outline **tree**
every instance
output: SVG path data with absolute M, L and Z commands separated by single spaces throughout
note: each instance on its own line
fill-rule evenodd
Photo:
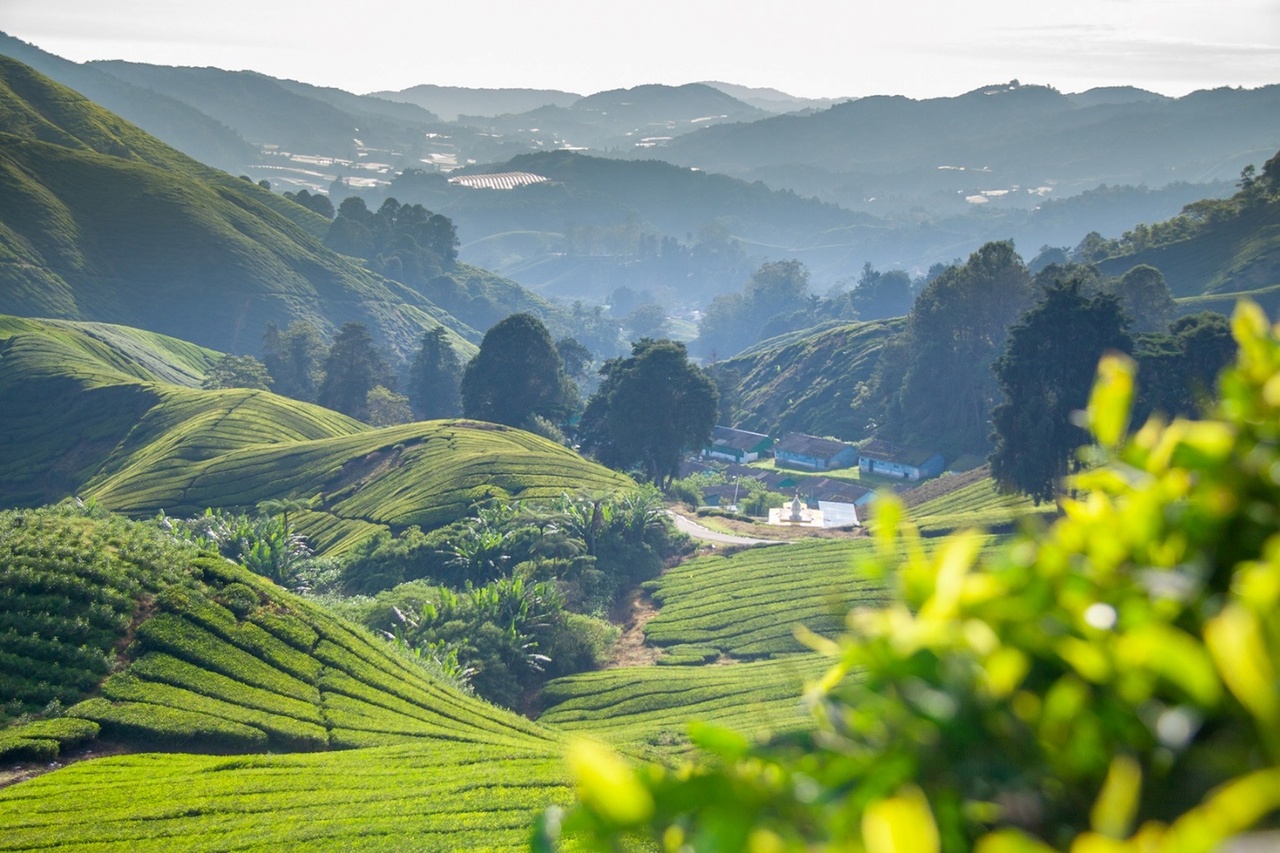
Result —
M 1161 270 L 1144 264 L 1133 267 L 1120 278 L 1109 284 L 1106 290 L 1116 296 L 1131 322 L 1131 328 L 1136 332 L 1158 332 L 1166 329 L 1174 314 L 1176 305 Z
M 273 381 L 273 388 L 277 393 L 299 400 L 314 402 L 323 376 L 323 364 L 327 352 L 323 339 L 314 327 L 303 321 L 293 321 L 283 333 L 273 324 L 269 324 L 263 340 L 264 362 Z
M 561 360 L 549 333 L 540 320 L 528 313 L 516 313 L 502 320 L 485 334 L 478 353 L 466 366 L 460 387 L 464 417 L 523 427 L 534 414 L 555 422 L 562 419 L 569 411 L 570 401 L 566 396 L 566 383 Z
M 992 475 L 1002 491 L 1024 493 L 1038 503 L 1054 500 L 1066 475 L 1080 466 L 1074 451 L 1089 440 L 1085 431 L 1072 422 L 1072 413 L 1085 407 L 1097 362 L 1107 350 L 1130 352 L 1133 343 L 1126 331 L 1126 319 L 1115 296 L 1103 294 L 1088 298 L 1082 294 L 1079 281 L 1068 281 L 1052 286 L 1041 303 L 1026 314 L 1010 331 L 1005 351 L 992 367 L 1005 399 L 992 412 L 994 452 L 990 456 Z
M 964 265 L 952 267 L 925 286 L 908 316 L 906 352 L 908 361 L 899 386 L 880 390 L 898 397 L 895 405 L 886 406 L 888 434 L 905 443 L 934 447 L 948 453 L 981 451 L 987 447 L 990 413 L 1000 394 L 990 367 L 1002 352 L 1008 330 L 1032 302 L 1033 292 L 1028 272 L 1009 241 L 984 244 Z
M 413 421 L 413 414 L 406 396 L 392 391 L 384 386 L 378 385 L 371 389 L 366 396 L 365 409 L 365 421 L 373 427 L 381 427 L 407 423 Z
M 325 363 L 323 382 L 319 390 L 318 402 L 322 405 L 359 419 L 367 417 L 366 403 L 369 392 L 376 386 L 385 382 L 386 367 L 383 360 L 377 351 L 365 325 L 357 322 L 351 322 L 343 325 L 335 339 Z
M 272 383 L 272 379 L 263 363 L 251 355 L 240 356 L 232 355 L 225 355 L 213 364 L 203 381 L 201 387 L 208 390 L 240 388 L 267 390 Z
M 910 311 L 913 301 L 910 276 L 902 270 L 892 270 L 882 273 L 875 270 L 868 261 L 864 266 L 857 288 L 849 295 L 849 302 L 856 311 L 858 319 L 867 320 L 905 316 Z
M 408 393 L 409 403 L 420 418 L 429 419 L 456 417 L 462 412 L 459 390 L 462 374 L 462 367 L 443 327 L 437 327 L 423 334 L 420 348 L 410 367 Z
M 686 451 L 700 449 L 708 444 L 716 421 L 718 397 L 715 385 L 705 372 L 689 362 L 684 345 L 675 341 L 645 339 L 633 345 L 631 358 L 610 360 L 602 369 L 603 382 L 588 404 L 581 426 L 584 449 L 595 453 L 601 462 L 620 469 L 638 466 L 648 481 L 663 487 L 678 473 L 680 459 Z

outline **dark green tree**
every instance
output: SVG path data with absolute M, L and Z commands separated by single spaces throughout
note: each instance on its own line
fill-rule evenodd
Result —
M 1142 335 L 1138 340 L 1136 355 L 1139 365 L 1139 395 L 1135 408 L 1135 422 L 1142 422 L 1151 413 L 1158 412 L 1167 417 L 1181 416 L 1192 417 L 1202 414 L 1201 402 L 1214 395 L 1217 376 L 1235 357 L 1236 347 L 1227 318 L 1211 311 L 1179 318 L 1170 326 L 1167 333 Z
M 240 356 L 232 355 L 223 355 L 210 369 L 202 383 L 201 387 L 208 390 L 240 388 L 267 390 L 272 383 L 272 379 L 263 363 L 251 355 Z
M 351 322 L 343 325 L 332 345 L 325 363 L 324 378 L 319 390 L 318 402 L 322 405 L 359 419 L 367 418 L 367 397 L 372 388 L 387 382 L 385 363 L 379 354 L 365 325 L 357 322 Z
M 645 339 L 633 345 L 631 358 L 609 360 L 600 372 L 604 378 L 599 389 L 589 402 L 582 421 L 583 447 L 609 466 L 624 469 L 639 467 L 646 479 L 663 487 L 677 475 L 682 454 L 706 446 L 716 421 L 718 398 L 715 384 L 705 372 L 689 362 L 684 344 L 672 341 Z
M 1002 491 L 1024 493 L 1037 503 L 1051 501 L 1059 492 L 1064 477 L 1080 465 L 1074 451 L 1089 440 L 1087 433 L 1073 422 L 1072 413 L 1085 408 L 1099 358 L 1108 351 L 1130 352 L 1133 343 L 1126 330 L 1127 320 L 1116 297 L 1106 294 L 1085 297 L 1080 281 L 1066 281 L 1050 288 L 1041 303 L 1031 310 L 1010 330 L 1006 350 L 992 368 L 1005 398 L 992 412 L 994 452 L 990 456 L 992 475 Z
M 910 311 L 913 301 L 910 276 L 902 270 L 892 270 L 882 273 L 875 270 L 870 263 L 865 263 L 857 288 L 849 294 L 849 302 L 856 311 L 858 319 L 865 320 L 905 316 Z
M 880 392 L 898 396 L 896 401 L 885 407 L 887 435 L 905 443 L 926 446 L 948 453 L 977 452 L 987 449 L 991 409 L 999 399 L 999 389 L 990 368 L 1003 350 L 1008 330 L 1031 304 L 1034 292 L 1026 269 L 1010 242 L 995 242 L 984 245 L 962 265 L 949 268 L 925 287 L 909 313 L 905 352 L 908 358 L 898 386 L 882 387 Z
M 410 367 L 408 394 L 409 402 L 415 414 L 424 419 L 431 419 L 455 417 L 461 413 L 459 390 L 462 374 L 462 367 L 443 327 L 437 327 L 423 334 L 421 345 Z
M 516 313 L 497 323 L 485 334 L 478 353 L 465 367 L 460 388 L 463 412 L 466 417 L 521 427 L 526 426 L 534 414 L 558 423 L 568 413 L 572 402 L 566 395 L 567 384 L 561 360 L 548 331 L 541 321 L 528 313 Z
M 1156 268 L 1143 264 L 1132 268 L 1120 278 L 1108 284 L 1105 289 L 1116 296 L 1131 322 L 1131 328 L 1136 332 L 1160 332 L 1165 330 L 1173 317 L 1176 307 L 1173 297 L 1162 273 Z
M 282 333 L 275 324 L 269 324 L 263 340 L 264 362 L 272 379 L 274 392 L 299 400 L 314 402 L 323 376 L 323 366 L 326 355 L 326 346 L 318 331 L 308 323 L 294 320 Z

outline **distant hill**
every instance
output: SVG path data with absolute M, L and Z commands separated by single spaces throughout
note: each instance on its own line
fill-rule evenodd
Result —
M 165 143 L 208 165 L 238 174 L 246 163 L 254 161 L 258 155 L 257 149 L 235 130 L 182 101 L 124 81 L 99 68 L 63 59 L 0 32 L 0 54 L 20 61 L 140 127 Z
M 709 85 L 689 84 L 678 86 L 648 84 L 625 89 L 604 91 L 578 99 L 570 104 L 542 106 L 525 112 L 488 117 L 461 115 L 458 122 L 519 139 L 536 148 L 588 148 L 599 151 L 644 152 L 664 146 L 671 138 L 713 125 L 729 122 L 753 121 L 770 114 Z
M 866 424 L 855 422 L 851 407 L 858 383 L 868 381 L 877 363 L 881 346 L 904 327 L 905 319 L 900 319 L 822 326 L 769 339 L 720 364 L 716 368 L 721 376 L 735 376 L 740 399 L 735 401 L 735 426 L 776 435 L 791 431 L 856 440 L 866 436 Z
M 439 124 L 439 119 L 428 111 L 290 81 L 281 81 L 252 71 L 226 71 L 221 69 L 162 66 L 116 61 L 88 63 L 120 79 L 186 103 L 232 128 L 255 145 L 274 145 L 291 152 L 341 156 L 354 160 L 362 148 L 396 149 L 414 146 L 426 130 Z
M 1250 190 L 1243 189 L 1225 200 L 1204 199 L 1188 205 L 1180 215 L 1166 221 L 1143 225 L 1098 246 L 1096 260 L 1103 271 L 1116 276 L 1141 263 L 1160 269 L 1175 296 L 1186 298 L 1189 306 L 1199 306 L 1224 294 L 1247 295 L 1255 293 L 1258 300 L 1273 313 L 1280 304 L 1274 291 L 1280 283 L 1280 152 L 1259 171 Z
M 489 117 L 507 114 L 523 113 L 546 105 L 567 106 L 580 99 L 582 95 L 556 90 L 513 88 L 485 89 L 424 84 L 397 91 L 382 91 L 370 93 L 373 97 L 413 104 L 438 115 L 443 121 L 455 121 L 460 114 Z
M 381 193 L 365 193 L 374 209 L 384 197 L 421 204 L 453 218 L 462 241 L 461 256 L 548 294 L 603 301 L 622 284 L 635 290 L 678 288 L 686 299 L 704 299 L 740 287 L 751 270 L 748 258 L 761 256 L 810 258 L 818 269 L 841 245 L 846 253 L 853 250 L 840 231 L 875 224 L 871 217 L 732 178 L 674 166 L 659 160 L 626 161 L 560 151 L 521 155 L 504 163 L 461 170 L 459 174 L 490 172 L 528 172 L 550 180 L 508 191 L 472 189 L 449 183 L 444 177 L 420 172 L 403 174 Z
M 784 113 L 810 110 L 825 109 L 851 98 L 810 98 L 794 96 L 774 88 L 762 87 L 750 87 L 718 81 L 703 81 L 703 84 L 717 89 L 747 104 L 772 113 Z
M 255 185 L 197 163 L 122 120 L 15 61 L 0 57 L 0 241 L 0 311 L 13 314 L 117 322 L 163 332 L 223 351 L 257 352 L 265 324 L 306 320 L 327 333 L 350 321 L 365 322 L 382 342 L 403 358 L 415 350 L 423 330 L 444 324 L 460 337 L 478 341 L 480 332 L 454 318 L 421 293 L 381 277 L 325 248 L 318 240 L 329 227 L 326 219 Z M 488 302 L 531 307 L 538 301 L 509 283 L 483 285 Z M 493 278 L 464 268 L 457 271 L 463 280 Z
M 464 516 L 474 502 L 488 496 L 548 499 L 583 488 L 616 490 L 633 486 L 631 481 L 545 439 L 512 428 L 470 421 L 433 421 L 375 430 L 330 410 L 263 391 L 246 390 L 205 391 L 195 388 L 216 354 L 173 339 L 122 327 L 0 317 L 0 506 L 34 506 L 72 495 L 95 498 L 105 507 L 137 516 L 198 513 L 206 507 L 252 507 L 264 500 L 291 497 L 315 502 L 313 510 L 300 514 L 298 524 L 318 550 L 342 549 L 382 528 L 435 527 Z
M 1007 205 L 1020 196 L 1025 207 L 1035 205 L 1039 188 L 1050 187 L 1049 197 L 1061 197 L 1105 183 L 1157 186 L 1180 180 L 1195 182 L 1234 177 L 1244 165 L 1269 154 L 1280 140 L 1280 85 L 1251 90 L 1217 89 L 1170 100 L 1132 90 L 1096 90 L 1071 97 L 1046 87 L 1013 83 L 982 88 L 956 97 L 915 100 L 902 97 L 868 97 L 842 103 L 810 116 L 775 116 L 753 123 L 710 128 L 670 140 L 662 155 L 671 162 L 768 182 L 863 209 L 878 209 L 869 199 L 897 199 L 901 206 L 931 205 L 930 196 L 948 194 L 961 197 L 999 191 L 986 201 Z

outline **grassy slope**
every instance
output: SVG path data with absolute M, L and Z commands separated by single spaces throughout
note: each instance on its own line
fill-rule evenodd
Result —
M 836 325 L 784 335 L 758 344 L 721 365 L 724 370 L 737 370 L 742 377 L 739 427 L 775 434 L 792 431 L 857 438 L 863 434 L 863 425 L 854 423 L 850 406 L 857 383 L 869 380 L 883 341 L 903 328 L 901 319 Z
M 317 238 L 326 226 L 322 218 L 252 184 L 205 167 L 14 60 L 0 56 L 0 290 L 0 312 L 120 322 L 164 332 L 226 351 L 256 351 L 266 323 L 304 319 L 329 332 L 348 321 L 365 322 L 394 349 L 411 353 L 422 330 L 443 324 L 470 336 L 472 332 L 417 292 L 376 276 L 323 247 Z
M 1239 216 L 1205 227 L 1193 237 L 1131 255 L 1107 259 L 1098 265 L 1108 274 L 1119 275 L 1136 265 L 1148 264 L 1161 270 L 1175 296 L 1187 297 L 1256 291 L 1280 284 L 1280 201 L 1273 201 L 1244 211 Z M 1263 298 L 1275 308 L 1276 298 L 1273 293 L 1264 293 Z
M 167 540 L 160 531 L 116 518 L 93 518 L 69 509 L 0 513 L 0 592 L 6 631 L 0 634 L 0 673 L 8 696 L 24 697 L 35 708 L 53 694 L 69 706 L 68 717 L 0 732 L 0 755 L 51 758 L 57 743 L 16 744 L 19 733 L 84 720 L 100 728 L 99 738 L 139 749 L 162 747 L 182 751 L 320 753 L 239 757 L 140 754 L 84 763 L 0 792 L 0 849 L 59 848 L 89 844 L 121 849 L 333 848 L 388 849 L 412 843 L 466 849 L 519 847 L 533 812 L 566 795 L 557 737 L 550 731 L 445 686 L 384 642 L 228 563 Z
M 544 439 L 519 430 L 467 421 L 436 421 L 375 430 L 332 411 L 257 390 L 204 391 L 160 380 L 183 376 L 193 383 L 212 355 L 178 341 L 118 327 L 0 318 L 0 501 L 9 505 L 35 505 L 73 494 L 97 498 L 104 506 L 136 515 L 197 513 L 207 506 L 251 507 L 262 500 L 281 497 L 318 498 L 317 511 L 301 515 L 298 527 L 322 550 L 340 549 L 380 526 L 437 525 L 464 515 L 471 503 L 487 494 L 539 499 L 582 488 L 616 489 L 630 486 L 630 481 Z

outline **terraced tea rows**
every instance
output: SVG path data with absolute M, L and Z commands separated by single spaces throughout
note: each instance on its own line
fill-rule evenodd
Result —
M 561 752 L 553 746 L 464 744 L 438 740 L 405 746 L 313 754 L 237 756 L 131 755 L 86 762 L 0 791 L 0 850 L 198 851 L 519 850 L 525 847 L 534 815 L 552 803 L 569 799 Z
M 552 681 L 542 690 L 547 709 L 538 720 L 560 731 L 590 734 L 618 744 L 672 745 L 683 742 L 691 719 L 713 723 L 747 734 L 784 731 L 806 727 L 809 719 L 801 700 L 805 683 L 818 677 L 829 663 L 813 653 L 734 665 L 660 666 L 621 668 L 585 673 Z
M 856 571 L 857 558 L 870 554 L 870 540 L 854 541 L 814 541 L 747 550 L 727 557 L 709 556 L 691 560 L 646 585 L 661 612 L 646 625 L 647 641 L 662 647 L 710 646 L 727 655 L 742 658 L 762 657 L 806 651 L 793 636 L 793 628 L 800 623 L 821 634 L 838 631 L 842 612 L 859 602 L 875 603 L 884 597 L 880 586 Z
M 631 480 L 588 461 L 562 446 L 522 431 L 470 421 L 430 422 L 376 430 L 329 410 L 255 390 L 203 391 L 159 381 L 160 375 L 185 376 L 200 368 L 202 351 L 177 341 L 117 327 L 2 318 L 0 330 L 0 503 L 35 505 L 77 494 L 133 516 L 195 514 L 208 507 L 251 507 L 264 500 L 291 497 L 315 502 L 315 511 L 298 515 L 299 527 L 321 551 L 338 552 L 386 526 L 437 526 L 462 516 L 476 501 L 490 496 L 544 499 L 583 489 L 614 491 L 633 487 Z
M 1037 507 L 1030 499 L 1020 495 L 1009 495 L 998 492 L 992 479 L 985 478 L 937 498 L 917 505 L 910 510 L 911 517 L 923 532 L 929 532 L 950 530 L 965 527 L 997 528 L 1021 521 L 1050 516 L 1057 512 L 1054 504 L 1043 504 Z

